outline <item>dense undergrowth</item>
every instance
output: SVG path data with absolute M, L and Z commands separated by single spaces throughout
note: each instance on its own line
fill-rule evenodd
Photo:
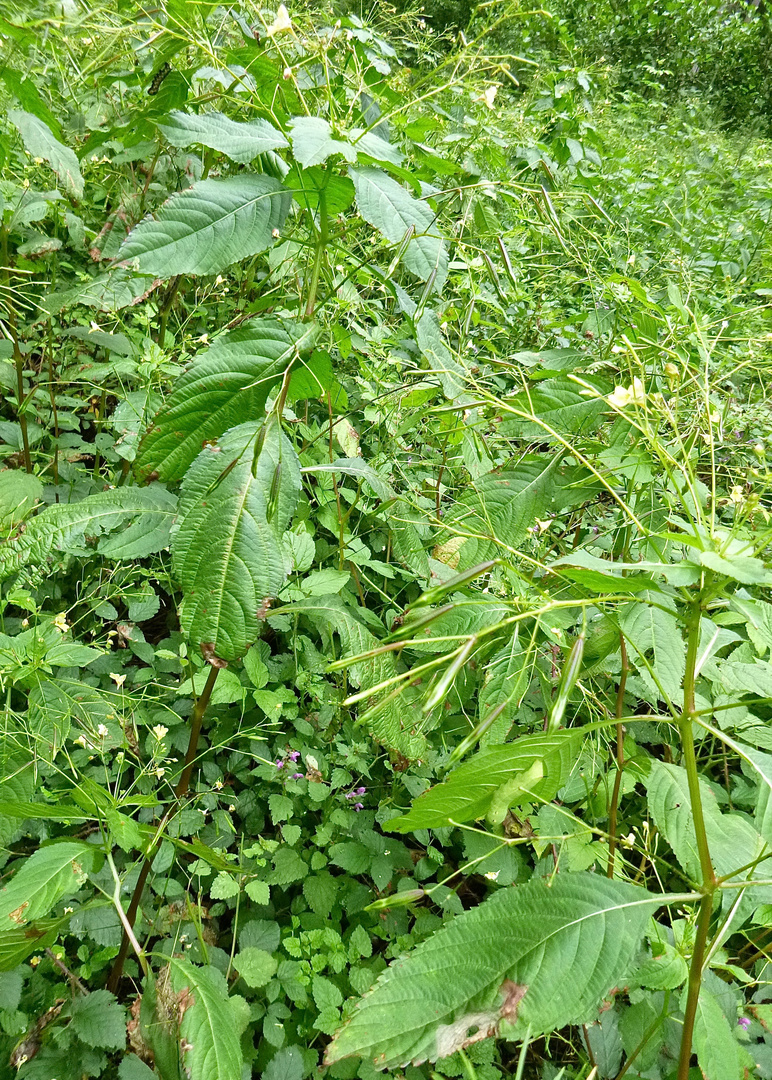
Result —
M 0 1076 L 36 1080 L 208 1080 L 401 1077 L 406 1079 L 772 1077 L 772 996 L 767 949 L 772 922 L 770 502 L 770 146 L 746 107 L 726 126 L 733 81 L 712 68 L 710 87 L 659 76 L 683 61 L 675 45 L 646 80 L 628 54 L 606 48 L 618 11 L 600 4 L 595 37 L 562 6 L 543 14 L 483 5 L 460 39 L 414 14 L 166 2 L 153 8 L 128 0 L 99 7 L 28 5 L 0 16 L 2 310 L 0 456 L 0 843 Z M 702 10 L 702 43 L 736 15 Z

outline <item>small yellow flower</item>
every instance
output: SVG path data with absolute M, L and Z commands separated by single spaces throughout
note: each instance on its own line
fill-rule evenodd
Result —
M 156 777 L 160 779 L 161 777 L 162 779 L 166 772 L 167 771 L 163 768 L 156 768 L 155 773 Z
M 162 724 L 158 724 L 151 729 L 154 737 L 159 741 L 163 739 L 168 733 L 168 728 Z
M 110 680 L 113 680 L 118 688 L 121 688 L 125 682 L 127 677 L 126 674 L 109 673 Z
M 736 505 L 742 504 L 745 500 L 745 496 L 743 488 L 740 486 L 734 486 L 731 490 L 729 496 L 730 501 Z
M 646 398 L 646 393 L 642 382 L 639 378 L 635 377 L 632 383 L 628 388 L 621 385 L 617 385 L 612 393 L 607 397 L 607 401 L 615 408 L 621 409 L 626 407 L 631 404 L 644 405 Z
M 54 619 L 54 625 L 60 632 L 64 633 L 69 629 L 66 619 L 66 612 L 60 612 Z

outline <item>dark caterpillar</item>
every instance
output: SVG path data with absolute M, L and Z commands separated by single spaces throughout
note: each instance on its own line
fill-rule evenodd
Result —
M 147 91 L 149 95 L 153 95 L 157 94 L 163 82 L 170 72 L 171 70 L 171 66 L 169 62 L 165 62 L 158 70 L 154 76 L 150 85 Z

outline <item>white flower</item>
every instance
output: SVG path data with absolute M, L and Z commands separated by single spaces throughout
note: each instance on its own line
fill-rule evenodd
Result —
M 163 768 L 156 768 L 155 773 L 156 777 L 160 779 L 161 777 L 162 779 L 165 774 L 166 770 Z
M 287 9 L 284 4 L 280 4 L 274 21 L 267 29 L 267 36 L 271 37 L 278 33 L 292 29 L 292 23 Z
M 109 733 L 107 726 L 103 724 L 99 724 L 97 730 L 98 735 L 102 738 L 106 737 Z
M 126 674 L 109 673 L 110 680 L 113 680 L 118 688 L 122 687 L 127 678 Z
M 743 488 L 740 486 L 734 486 L 731 490 L 729 496 L 730 501 L 736 505 L 741 505 L 744 501 L 745 497 Z
M 168 732 L 168 728 L 162 724 L 158 724 L 151 729 L 154 737 L 159 741 L 163 739 Z
M 607 401 L 615 408 L 624 408 L 631 404 L 641 405 L 645 403 L 646 395 L 642 381 L 635 376 L 632 383 L 628 388 L 621 385 L 617 385 L 612 393 L 607 397 Z

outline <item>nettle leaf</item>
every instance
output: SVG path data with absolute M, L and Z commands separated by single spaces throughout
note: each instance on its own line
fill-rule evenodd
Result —
M 647 793 L 649 810 L 657 827 L 669 844 L 684 871 L 695 881 L 700 880 L 700 864 L 686 770 L 680 766 L 664 763 L 654 759 L 647 782 Z M 750 863 L 761 854 L 765 846 L 763 839 L 746 817 L 738 814 L 725 814 L 721 812 L 715 794 L 701 778 L 700 791 L 708 843 L 715 871 L 718 876 L 725 876 Z M 744 879 L 767 878 L 763 864 L 744 874 Z M 753 892 L 760 902 L 758 886 Z
M 556 875 L 551 885 L 542 879 L 500 890 L 476 908 L 459 915 L 407 956 L 393 963 L 360 1002 L 350 1021 L 337 1033 L 326 1054 L 328 1064 L 352 1055 L 372 1058 L 378 1068 L 391 1068 L 441 1058 L 490 1035 L 522 1036 L 529 1027 L 532 1038 L 565 1025 L 592 1021 L 602 999 L 623 977 L 638 948 L 654 906 L 662 901 L 641 888 L 588 873 Z
M 685 645 L 679 624 L 674 614 L 650 603 L 636 602 L 625 605 L 619 612 L 619 625 L 629 645 L 630 658 L 637 668 L 640 676 L 650 690 L 652 700 L 654 704 L 663 695 L 671 702 L 678 702 L 681 696 L 681 685 L 685 670 Z M 649 658 L 649 667 L 645 662 Z
M 92 991 L 88 996 L 77 998 L 73 1006 L 70 1027 L 77 1035 L 80 1040 L 90 1046 L 114 1050 L 124 1048 L 126 1041 L 126 1025 L 125 1010 L 118 1002 L 112 993 L 102 989 Z
M 568 486 L 573 478 L 574 470 L 560 470 L 560 455 L 524 455 L 514 467 L 489 472 L 479 476 L 448 511 L 444 520 L 444 529 L 452 533 L 457 531 L 466 537 L 461 543 L 455 537 L 443 561 L 460 571 L 501 554 L 521 543 L 538 518 L 548 517 L 565 504 Z M 442 557 L 445 545 L 441 544 L 436 557 Z M 581 501 L 578 490 L 574 496 Z
M 732 1032 L 726 1017 L 716 997 L 703 986 L 699 993 L 694 1029 L 694 1047 L 702 1075 L 709 1080 L 734 1080 L 746 1074 L 740 1065 L 739 1054 L 740 1047 Z
M 181 487 L 179 510 L 172 541 L 173 566 L 185 596 L 180 609 L 181 627 L 193 643 L 210 645 L 215 656 L 229 661 L 242 656 L 258 637 L 260 623 L 267 613 L 266 600 L 276 596 L 288 572 L 281 537 L 294 511 L 301 487 L 299 465 L 294 449 L 275 422 L 262 425 L 254 422 L 236 426 L 200 453 L 188 471 Z M 264 432 L 264 441 L 253 467 L 257 439 Z
M 19 131 L 26 150 L 33 159 L 42 159 L 47 161 L 59 178 L 65 189 L 76 199 L 80 200 L 84 193 L 84 183 L 76 154 L 57 140 L 46 123 L 32 113 L 12 108 L 7 113 L 8 118 Z
M 78 842 L 64 841 L 40 848 L 25 860 L 19 871 L 0 892 L 0 932 L 21 927 L 32 920 L 48 914 L 61 897 L 77 892 L 88 873 L 93 867 L 98 851 L 94 846 Z
M 180 1026 L 183 1047 L 182 1060 L 189 1080 L 234 1080 L 242 1075 L 243 1059 L 240 1042 L 242 1018 L 240 1013 L 229 999 L 227 983 L 221 972 L 212 967 L 198 968 L 183 960 L 172 957 L 169 961 L 173 986 L 180 1001 L 180 994 L 186 1006 Z
M 601 414 L 609 408 L 603 396 L 612 388 L 603 380 L 586 377 L 585 381 L 592 382 L 599 396 L 588 398 L 586 389 L 566 377 L 561 376 L 542 381 L 515 395 L 506 399 L 506 406 L 537 419 L 530 420 L 509 415 L 500 426 L 500 431 L 503 436 L 535 440 L 542 440 L 549 437 L 549 429 L 563 436 L 596 430 Z
M 356 617 L 354 613 L 338 595 L 308 598 L 278 610 L 293 614 L 304 614 L 318 630 L 331 639 L 333 634 L 340 635 L 343 655 L 359 655 L 378 647 L 379 641 Z M 425 738 L 418 729 L 421 718 L 409 695 L 404 693 L 398 698 L 387 701 L 368 718 L 368 730 L 377 741 L 413 760 L 420 757 L 426 746 Z M 346 670 L 350 681 L 361 690 L 369 689 L 394 676 L 397 672 L 394 656 L 390 651 L 349 665 Z M 371 709 L 378 700 L 374 697 L 365 700 L 363 708 Z
M 578 755 L 581 736 L 578 732 L 567 730 L 549 734 L 524 736 L 509 744 L 489 748 L 476 754 L 467 762 L 454 770 L 447 781 L 431 788 L 417 799 L 408 814 L 391 820 L 385 827 L 390 831 L 407 832 L 425 828 L 439 828 L 454 823 L 473 821 L 486 815 L 498 791 L 537 764 L 541 766 L 542 776 L 534 778 L 529 787 L 539 801 L 550 801 L 565 782 Z
M 220 336 L 202 353 L 197 355 L 176 383 L 140 444 L 135 467 L 140 477 L 145 479 L 152 474 L 165 481 L 180 479 L 207 441 L 216 438 L 248 417 L 257 419 L 263 415 L 266 400 L 272 388 L 278 384 L 295 358 L 312 347 L 316 331 L 311 327 L 268 318 Z
M 291 195 L 276 179 L 265 175 L 243 174 L 222 180 L 205 180 L 172 197 L 159 209 L 155 218 L 147 218 L 133 229 L 120 248 L 118 259 L 121 264 L 131 263 L 141 273 L 156 274 L 165 278 L 181 274 L 217 274 L 237 261 L 266 250 L 283 224 L 291 205 Z
M 333 155 L 342 155 L 348 162 L 353 163 L 357 161 L 357 151 L 346 141 L 338 140 L 333 137 L 331 126 L 328 121 L 321 117 L 305 116 L 292 119 L 290 123 L 292 148 L 295 159 L 305 168 L 321 164 Z
M 170 144 L 177 147 L 186 147 L 197 144 L 222 152 L 235 162 L 247 164 L 262 153 L 287 147 L 288 143 L 282 133 L 265 120 L 257 119 L 245 122 L 238 122 L 220 112 L 214 111 L 197 115 L 174 110 L 158 126 Z
M 395 180 L 379 169 L 371 167 L 350 167 L 349 174 L 355 185 L 357 206 L 362 217 L 394 244 L 400 244 L 411 226 L 415 231 L 402 256 L 402 262 L 409 271 L 422 280 L 427 280 L 436 272 L 433 291 L 440 292 L 446 280 L 448 271 L 448 256 L 446 244 L 435 222 L 435 214 L 426 203 L 415 199 Z
M 120 488 L 91 495 L 77 503 L 51 505 L 28 523 L 24 532 L 0 544 L 0 581 L 30 566 L 30 573 L 41 567 L 54 552 L 85 554 L 91 549 L 110 559 L 141 559 L 168 546 L 171 526 L 176 510 L 176 499 L 159 484 L 144 488 Z M 96 545 L 89 548 L 88 541 L 97 540 Z

